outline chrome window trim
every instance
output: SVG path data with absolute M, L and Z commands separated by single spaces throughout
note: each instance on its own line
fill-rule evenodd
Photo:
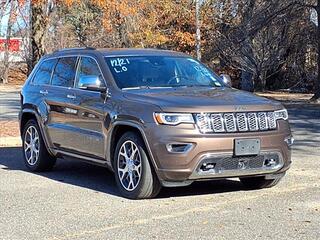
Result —
M 55 70 L 56 65 L 58 61 L 55 63 L 53 67 L 50 75 L 49 84 L 36 84 L 34 83 L 34 79 L 40 68 L 43 63 L 50 60 L 55 60 L 52 58 L 46 58 L 46 59 L 39 61 L 35 67 L 35 71 L 32 76 L 29 84 L 30 84 L 34 86 L 51 86 L 51 82 L 54 70 Z
M 52 84 L 52 80 L 54 72 L 58 63 L 61 58 L 75 57 L 77 58 L 76 62 L 76 66 L 75 70 L 77 71 L 77 70 L 79 59 L 79 55 L 74 55 L 75 54 L 71 55 L 67 55 L 52 57 L 45 60 L 54 59 L 58 59 L 52 72 L 51 78 L 50 81 L 50 86 L 63 88 L 66 89 L 70 89 L 74 88 L 74 87 L 70 87 L 54 85 Z M 74 86 L 74 83 L 76 79 L 77 72 L 76 73 L 73 81 L 73 86 Z
M 54 68 L 52 72 L 50 80 L 50 84 L 42 85 L 43 86 L 49 86 L 60 87 L 66 89 L 78 89 L 80 88 L 75 88 L 75 84 L 76 78 L 78 72 L 79 58 L 83 57 L 87 57 L 91 58 L 95 61 L 98 66 L 99 70 L 101 74 L 106 87 L 108 87 L 105 77 L 99 63 L 98 62 L 95 57 L 89 55 L 78 53 L 80 54 L 68 54 L 59 56 L 55 56 L 49 57 L 40 61 L 38 64 L 48 60 L 64 58 L 69 57 L 77 57 L 77 62 L 76 73 L 73 87 L 68 87 L 62 86 L 52 85 L 52 79 L 53 73 L 55 69 L 56 65 L 55 64 Z M 32 83 L 35 73 L 32 77 L 30 84 L 31 83 Z M 87 91 L 89 90 L 86 90 L 82 89 L 82 90 Z M 56 64 L 59 62 L 57 60 L 57 62 Z M 37 70 L 38 72 L 38 69 Z
M 77 69 L 76 78 L 74 84 L 74 88 L 77 89 L 83 90 L 85 91 L 89 91 L 87 90 L 78 88 L 77 86 L 76 88 L 76 84 L 79 79 L 77 81 L 77 79 L 79 72 L 79 67 L 81 63 L 83 57 L 85 57 L 93 59 L 97 65 L 99 69 L 99 71 L 101 75 L 104 82 L 105 87 L 107 88 L 108 86 L 105 79 L 104 75 L 99 64 L 95 58 L 91 56 L 85 55 L 79 55 L 79 60 L 77 61 L 79 61 L 77 65 Z

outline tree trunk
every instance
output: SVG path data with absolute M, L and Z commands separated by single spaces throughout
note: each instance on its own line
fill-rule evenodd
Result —
M 12 28 L 14 11 L 15 9 L 13 4 L 15 3 L 11 2 L 10 4 L 9 15 L 6 32 L 6 38 L 4 46 L 4 57 L 2 77 L 3 83 L 6 84 L 8 83 L 9 72 L 10 66 L 10 43 Z
M 248 36 L 248 29 L 250 25 L 250 18 L 251 20 L 253 14 L 256 1 L 257 0 L 250 0 L 249 2 L 243 18 L 244 18 L 243 21 L 245 26 L 243 30 L 243 34 L 246 36 L 246 40 L 243 43 L 242 48 L 246 49 L 247 54 L 253 55 L 251 46 L 252 44 L 252 38 Z M 241 90 L 252 92 L 254 91 L 254 82 L 253 75 L 251 72 L 242 70 L 241 75 L 240 84 Z
M 317 30 L 317 36 L 318 46 L 317 52 L 318 50 L 318 56 L 317 60 L 318 64 L 318 73 L 316 81 L 315 79 L 314 88 L 314 96 L 310 99 L 313 101 L 319 101 L 320 97 L 320 1 L 318 0 L 317 7 L 316 7 L 318 23 Z
M 196 0 L 196 31 L 196 48 L 197 58 L 200 62 L 201 58 L 201 38 L 200 21 L 200 0 Z
M 266 74 L 265 70 L 260 70 L 262 71 L 258 71 L 255 81 L 255 83 L 256 83 L 254 88 L 258 91 L 263 91 L 261 92 L 265 91 L 266 87 Z
M 241 74 L 241 78 L 240 87 L 241 89 L 246 91 L 253 92 L 254 88 L 253 79 L 253 74 L 249 72 L 245 71 L 242 71 Z
M 48 21 L 48 17 L 46 13 L 46 8 L 45 8 L 47 1 L 43 0 L 42 0 L 37 3 L 33 3 L 33 0 L 31 3 L 31 56 L 32 58 L 31 65 L 28 69 L 28 74 L 30 74 L 32 70 L 37 63 L 44 54 L 46 53 L 44 43 L 46 30 L 47 30 Z

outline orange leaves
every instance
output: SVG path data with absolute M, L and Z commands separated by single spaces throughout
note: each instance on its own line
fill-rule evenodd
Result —
M 111 32 L 117 28 L 122 24 L 125 22 L 126 18 L 135 15 L 137 11 L 135 10 L 137 9 L 136 4 L 134 4 L 129 0 L 124 0 L 120 1 L 116 0 L 91 0 L 91 3 L 96 5 L 101 9 L 103 16 L 102 23 L 107 32 Z M 78 0 L 64 0 L 73 2 Z
M 62 2 L 68 7 L 70 7 L 74 4 L 79 4 L 80 0 L 63 0 L 60 2 Z
M 195 11 L 194 4 L 189 0 L 181 0 L 177 1 L 167 0 L 104 0 L 55 0 L 69 8 L 76 9 L 79 4 L 86 5 L 93 5 L 98 11 L 98 17 L 97 21 L 91 24 L 100 24 L 107 33 L 115 39 L 121 39 L 127 46 L 152 47 L 160 47 L 190 52 L 194 50 L 195 40 Z
M 170 0 L 140 0 L 140 9 L 137 10 L 139 31 L 134 32 L 132 35 L 132 40 L 136 46 L 155 47 L 161 46 L 161 47 L 190 52 L 194 48 L 195 40 L 194 11 L 194 7 L 189 0 L 174 1 Z
M 184 47 L 193 46 L 195 45 L 195 34 L 189 32 L 185 32 L 177 31 L 174 35 L 174 39 L 178 42 Z

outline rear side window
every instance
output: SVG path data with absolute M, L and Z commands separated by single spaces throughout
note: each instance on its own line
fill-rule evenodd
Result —
M 53 69 L 57 61 L 56 59 L 50 59 L 42 62 L 39 67 L 38 70 L 35 75 L 33 81 L 34 84 L 39 85 L 49 84 L 52 72 Z
M 97 63 L 93 58 L 87 57 L 82 57 L 80 63 L 78 70 L 79 69 L 78 75 L 79 73 L 78 79 L 83 76 L 97 76 L 99 77 L 101 82 L 104 84 L 102 74 Z
M 64 57 L 59 59 L 54 71 L 52 79 L 52 85 L 58 86 L 69 87 L 73 87 L 76 73 L 76 71 L 77 57 Z

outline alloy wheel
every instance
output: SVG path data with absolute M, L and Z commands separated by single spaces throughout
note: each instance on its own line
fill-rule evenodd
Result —
M 25 134 L 24 141 L 24 151 L 25 157 L 28 163 L 28 164 L 32 166 L 36 164 L 39 158 L 40 146 L 39 134 L 37 130 L 34 126 L 29 126 Z
M 128 191 L 133 191 L 138 185 L 140 181 L 141 177 L 141 157 L 140 152 L 138 147 L 134 142 L 129 140 L 130 141 L 127 141 L 122 144 L 118 154 L 117 170 L 120 182 L 123 187 Z

